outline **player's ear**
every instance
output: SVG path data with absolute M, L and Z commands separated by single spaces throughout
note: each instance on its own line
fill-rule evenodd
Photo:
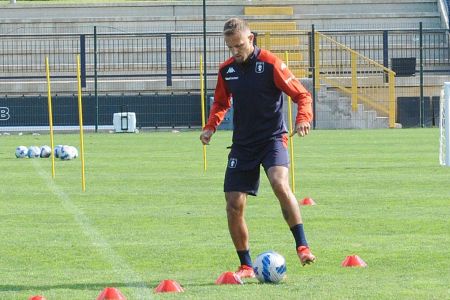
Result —
M 250 42 L 250 44 L 252 44 L 253 46 L 254 42 L 254 35 L 251 31 L 248 37 Z

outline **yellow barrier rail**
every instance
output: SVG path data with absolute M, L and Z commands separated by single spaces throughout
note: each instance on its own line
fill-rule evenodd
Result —
M 340 90 L 351 97 L 351 106 L 353 111 L 357 111 L 359 103 L 374 110 L 381 116 L 388 117 L 389 128 L 394 128 L 396 116 L 395 87 L 395 73 L 391 70 L 373 60 L 366 57 L 346 46 L 319 32 L 315 32 L 315 69 L 316 83 L 315 88 L 318 93 L 321 82 L 329 85 Z
M 359 109 L 375 111 L 377 117 L 387 118 L 388 127 L 394 128 L 396 117 L 395 80 L 395 73 L 391 70 L 371 59 L 338 42 L 332 38 L 319 32 L 314 32 L 314 58 L 308 49 L 312 39 L 308 31 L 294 30 L 279 31 L 274 24 L 274 30 L 269 30 L 270 24 L 266 23 L 262 30 L 256 30 L 258 46 L 271 51 L 284 60 L 286 51 L 289 55 L 289 67 L 297 78 L 315 76 L 315 82 L 314 88 L 318 96 L 322 84 L 343 92 L 343 96 L 348 95 L 352 111 L 356 113 Z M 309 67 L 312 63 L 316 66 L 312 71 Z

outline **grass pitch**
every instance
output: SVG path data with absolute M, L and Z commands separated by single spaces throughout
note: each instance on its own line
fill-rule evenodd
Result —
M 214 281 L 222 272 L 237 269 L 238 260 L 228 233 L 222 184 L 228 146 L 231 138 L 230 132 L 219 131 L 208 148 L 208 171 L 203 173 L 202 148 L 198 138 L 199 132 L 158 132 L 135 134 L 85 134 L 86 166 L 86 193 L 81 192 L 81 166 L 79 158 L 72 161 L 56 161 L 56 179 L 51 179 L 51 163 L 49 159 L 16 159 L 13 152 L 16 146 L 49 144 L 49 135 L 0 135 L 0 219 L 0 299 L 26 299 L 30 296 L 40 294 L 49 299 L 94 299 L 107 286 L 117 287 L 130 299 L 442 299 L 450 297 L 450 262 L 448 251 L 450 244 L 450 169 L 438 165 L 438 129 L 405 129 L 394 130 L 313 131 L 307 138 L 295 139 L 296 194 L 298 198 L 312 197 L 319 205 L 302 208 L 307 236 L 313 251 L 318 258 L 313 266 L 301 267 L 295 252 L 293 239 L 265 177 L 261 181 L 260 196 L 249 198 L 246 214 L 250 232 L 250 241 L 253 258 L 259 253 L 271 249 L 283 254 L 287 261 L 287 279 L 279 285 L 258 284 L 256 280 L 246 280 L 244 286 L 215 286 Z M 180 294 L 153 294 L 153 288 L 163 279 L 174 279 L 183 285 L 185 292 Z M 357 254 L 368 264 L 368 268 L 344 268 L 339 265 L 350 254 Z M 79 146 L 79 137 L 75 134 L 56 134 L 55 143 Z

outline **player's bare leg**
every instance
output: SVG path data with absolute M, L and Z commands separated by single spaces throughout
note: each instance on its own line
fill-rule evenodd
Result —
M 300 259 L 302 265 L 309 264 L 315 261 L 315 256 L 310 252 L 303 229 L 303 224 L 299 207 L 296 199 L 289 185 L 289 169 L 282 166 L 275 166 L 268 169 L 267 173 L 270 183 L 275 194 L 279 201 L 283 215 L 293 234 L 296 242 L 297 253 Z
M 289 185 L 289 169 L 285 167 L 281 166 L 275 166 L 268 169 L 267 174 L 268 177 L 273 190 L 280 203 L 281 209 L 284 217 L 289 227 L 302 223 L 301 213 L 296 199 L 294 194 L 293 194 Z
M 251 260 L 249 254 L 248 230 L 244 215 L 245 205 L 246 207 L 247 194 L 240 192 L 226 192 L 225 194 L 227 206 L 226 207 L 229 231 L 236 250 L 241 260 L 241 265 L 236 273 L 241 277 L 255 277 L 251 264 Z
M 244 250 L 248 249 L 248 231 L 244 216 L 244 211 L 246 203 L 247 195 L 246 193 L 238 192 L 225 192 L 226 202 L 226 207 L 229 231 L 233 242 L 235 246 L 236 250 Z

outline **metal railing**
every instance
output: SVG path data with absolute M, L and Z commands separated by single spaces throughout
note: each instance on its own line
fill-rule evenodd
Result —
M 169 69 L 173 69 L 174 75 L 198 74 L 198 59 L 203 47 L 203 40 L 202 33 L 151 33 L 147 34 L 139 33 L 115 34 L 81 35 L 72 34 L 50 35 L 0 35 L 0 66 L 1 78 L 13 79 L 18 78 L 35 78 L 44 76 L 43 64 L 45 56 L 49 56 L 51 68 L 54 73 L 63 73 L 57 75 L 74 72 L 73 56 L 82 52 L 86 57 L 86 69 L 89 74 L 94 68 L 94 43 L 97 43 L 98 71 L 108 75 L 115 75 L 132 76 L 142 74 L 150 76 L 166 76 Z M 220 33 L 210 33 L 207 38 L 209 47 L 208 51 L 210 55 L 209 64 L 216 64 L 228 56 L 228 50 L 224 44 Z M 81 43 L 82 39 L 86 40 L 83 49 Z
M 392 67 L 392 59 L 399 58 L 419 58 L 420 54 L 420 29 L 415 30 L 368 30 L 338 31 L 320 31 L 333 38 L 338 42 L 347 46 L 361 54 L 379 63 L 388 68 Z M 442 73 L 450 71 L 450 46 L 449 31 L 445 29 L 423 29 L 422 36 L 424 59 L 424 72 Z
M 315 88 L 318 93 L 321 82 L 323 82 L 342 91 L 351 96 L 351 110 L 357 113 L 359 102 L 371 108 L 384 117 L 388 117 L 388 123 L 390 128 L 395 127 L 395 115 L 396 111 L 395 102 L 395 85 L 394 72 L 373 60 L 368 58 L 348 47 L 321 33 L 316 32 L 315 37 L 314 56 Z
M 164 93 L 194 91 L 199 90 L 199 62 L 203 49 L 203 32 L 166 32 L 162 33 L 106 33 L 98 34 L 0 35 L 0 95 L 8 98 L 24 95 L 42 95 L 46 93 L 44 59 L 49 56 L 53 93 L 72 94 L 75 80 L 75 54 L 81 54 L 86 93 L 137 95 L 164 91 Z M 321 82 L 336 88 L 349 97 L 350 101 L 340 94 L 335 96 L 336 103 L 349 103 L 351 111 L 358 110 L 361 104 L 376 111 L 380 118 L 388 118 L 389 127 L 395 126 L 395 95 L 393 91 L 394 86 L 393 73 L 387 70 L 392 67 L 392 59 L 418 57 L 421 49 L 423 54 L 423 72 L 430 74 L 441 74 L 450 73 L 449 30 L 378 30 L 328 31 L 315 34 L 310 31 L 279 31 L 257 32 L 257 45 L 270 50 L 284 60 L 285 51 L 289 53 L 289 66 L 297 77 L 315 80 L 316 101 L 325 97 L 317 85 Z M 219 65 L 230 56 L 220 32 L 207 32 L 207 42 L 206 69 L 209 80 L 215 80 Z M 416 80 L 405 88 L 416 96 L 418 88 Z M 318 119 L 329 119 L 333 116 L 318 113 Z M 433 97 L 432 92 L 425 91 L 426 96 Z M 208 85 L 210 94 L 215 86 Z M 416 62 L 414 69 L 418 68 L 421 62 Z M 94 85 L 97 79 L 102 84 Z M 422 50 L 418 43 L 422 40 Z M 322 103 L 317 102 L 316 109 Z M 108 97 L 115 100 L 122 98 Z
M 203 48 L 202 33 L 196 32 L 178 33 L 128 33 L 88 35 L 65 34 L 57 35 L 0 35 L 0 80 L 7 80 L 12 85 L 24 79 L 45 78 L 44 59 L 48 55 L 53 77 L 66 79 L 74 77 L 75 66 L 74 57 L 77 53 L 85 52 L 85 60 L 86 76 L 93 77 L 94 71 L 94 44 L 97 43 L 97 70 L 100 78 L 119 77 L 130 78 L 142 76 L 164 78 L 169 84 L 176 77 L 196 76 L 198 72 L 198 61 Z M 420 34 L 418 30 L 383 30 L 358 31 L 320 31 L 342 44 L 388 68 L 392 67 L 391 59 L 402 58 L 419 57 L 419 46 Z M 257 40 L 260 46 L 280 53 L 287 50 L 298 54 L 297 59 L 298 68 L 308 69 L 311 64 L 309 56 L 311 47 L 309 31 L 293 31 L 284 33 L 258 32 Z M 423 72 L 440 73 L 450 72 L 450 42 L 448 30 L 423 30 L 422 38 L 424 59 Z M 224 43 L 220 32 L 207 33 L 207 55 L 206 59 L 209 74 L 215 74 L 220 63 L 230 55 Z M 80 39 L 85 37 L 85 49 L 81 50 Z M 6 93 L 10 92 L 5 85 L 1 92 Z

